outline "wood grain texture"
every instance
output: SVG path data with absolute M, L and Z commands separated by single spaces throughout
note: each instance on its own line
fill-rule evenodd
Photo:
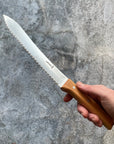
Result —
M 113 124 L 113 120 L 109 115 L 102 107 L 101 105 L 100 105 L 93 99 L 89 96 L 85 95 L 79 91 L 76 87 L 76 85 L 72 80 L 68 79 L 68 80 L 63 86 L 61 89 L 64 91 L 68 93 L 74 98 L 81 104 L 88 109 L 88 111 L 92 113 L 97 114 L 100 119 L 102 120 L 103 124 L 107 129 L 111 129 L 114 123 Z

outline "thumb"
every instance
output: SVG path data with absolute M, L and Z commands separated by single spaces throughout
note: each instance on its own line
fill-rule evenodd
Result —
M 98 98 L 99 97 L 100 98 L 105 96 L 104 91 L 104 86 L 100 85 L 90 85 L 84 84 L 80 82 L 77 82 L 76 85 L 79 90 L 95 98 L 97 97 Z

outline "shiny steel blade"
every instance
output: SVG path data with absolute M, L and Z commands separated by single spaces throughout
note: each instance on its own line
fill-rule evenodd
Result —
M 40 63 L 39 64 L 51 77 L 58 85 L 58 86 L 62 87 L 63 85 L 68 79 L 52 62 L 43 54 L 40 50 L 33 42 L 21 27 L 19 24 L 9 17 L 5 15 L 3 15 L 5 22 L 7 26 L 11 32 L 24 47 L 29 54 L 34 58 L 36 62 Z

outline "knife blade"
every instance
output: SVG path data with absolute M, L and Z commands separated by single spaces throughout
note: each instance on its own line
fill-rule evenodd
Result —
M 102 120 L 103 124 L 107 129 L 111 129 L 113 125 L 113 120 L 109 114 L 103 109 L 101 105 L 98 104 L 95 100 L 90 97 L 86 95 L 85 95 L 77 89 L 76 85 L 72 80 L 68 78 L 52 63 L 41 51 L 34 43 L 25 32 L 18 23 L 11 18 L 5 15 L 3 15 L 5 22 L 10 31 L 23 46 L 25 49 L 35 60 L 51 77 L 58 85 L 61 89 L 63 91 L 68 93 L 81 104 L 88 109 L 88 111 L 92 113 L 97 114 L 100 119 Z

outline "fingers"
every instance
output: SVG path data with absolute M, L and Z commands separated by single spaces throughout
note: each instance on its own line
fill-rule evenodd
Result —
M 79 104 L 78 103 L 77 108 L 78 112 L 85 118 L 88 118 L 89 113 L 88 112 L 86 108 Z
M 72 100 L 73 97 L 71 95 L 67 94 L 64 98 L 64 102 L 70 102 L 68 101 Z
M 79 104 L 77 106 L 78 111 L 83 117 L 88 119 L 88 120 L 93 122 L 96 126 L 101 127 L 102 126 L 102 122 L 97 115 L 91 113 L 90 114 L 86 108 Z
M 78 112 L 85 118 L 86 118 L 90 121 L 94 123 L 96 126 L 101 127 L 102 126 L 102 122 L 97 115 L 91 113 L 90 114 L 86 108 L 79 104 L 78 103 L 77 108 Z M 72 99 L 72 95 L 71 97 L 68 93 L 64 98 L 65 103 L 66 102 L 68 102 Z
M 102 127 L 102 122 L 97 115 L 90 113 L 89 112 L 88 120 L 92 121 L 96 126 L 101 127 Z

